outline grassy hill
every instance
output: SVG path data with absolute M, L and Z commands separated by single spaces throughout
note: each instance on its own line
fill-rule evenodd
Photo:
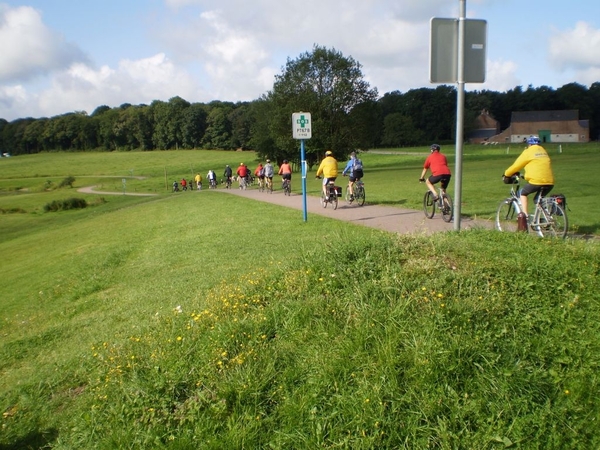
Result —
M 188 171 L 190 157 L 217 167 L 232 158 L 224 152 L 159 152 L 148 154 L 39 155 L 10 159 L 12 166 L 0 166 L 0 255 L 0 324 L 0 407 L 1 411 L 0 448 L 281 448 L 463 448 L 597 448 L 600 444 L 595 425 L 600 416 L 597 373 L 600 362 L 599 255 L 596 239 L 553 241 L 481 230 L 425 236 L 397 236 L 316 216 L 304 224 L 298 212 L 212 191 L 170 194 L 164 180 Z M 421 156 L 368 155 L 374 175 L 367 182 L 371 201 L 417 203 L 424 188 L 416 183 Z M 482 195 L 466 195 L 465 213 L 493 211 L 506 187 L 491 180 L 507 157 L 473 154 L 465 164 L 465 172 L 490 181 Z M 127 178 L 126 189 L 161 194 L 153 197 L 108 196 L 100 203 L 97 195 L 76 193 L 76 186 L 101 183 L 107 189 L 120 189 L 130 170 L 146 179 Z M 594 231 L 596 217 L 580 210 L 587 187 L 584 179 L 578 195 L 567 192 L 575 223 Z M 71 196 L 89 198 L 90 207 L 44 214 L 43 204 Z M 565 174 L 576 173 L 582 160 L 595 161 L 585 149 L 562 166 Z M 70 175 L 76 178 L 75 188 L 46 188 Z M 163 165 L 142 158 L 166 158 Z M 402 181 L 414 173 L 414 183 Z

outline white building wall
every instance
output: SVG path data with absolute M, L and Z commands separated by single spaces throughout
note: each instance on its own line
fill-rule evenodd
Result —
M 582 135 L 582 136 L 575 134 L 551 134 L 551 143 L 572 143 L 585 142 L 586 137 Z M 531 135 L 527 135 L 511 135 L 510 143 L 523 143 Z

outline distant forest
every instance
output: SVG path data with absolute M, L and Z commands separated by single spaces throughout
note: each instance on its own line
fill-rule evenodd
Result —
M 271 104 L 263 98 L 250 102 L 229 102 L 191 103 L 177 96 L 167 101 L 154 100 L 150 105 L 124 104 L 118 107 L 99 106 L 90 115 L 82 110 L 47 118 L 23 118 L 9 122 L 0 118 L 0 151 L 16 155 L 55 151 L 112 151 L 190 149 L 251 149 L 263 154 L 271 154 L 276 150 L 260 148 L 263 142 L 255 137 L 261 133 L 257 128 L 266 122 L 259 117 L 270 114 Z M 432 142 L 449 143 L 454 141 L 456 130 L 456 89 L 446 84 L 433 88 L 419 88 L 402 93 L 398 91 L 389 92 L 375 100 L 355 106 L 352 111 L 345 111 L 352 123 L 353 146 L 362 149 L 424 145 Z M 513 111 L 578 110 L 580 119 L 587 119 L 590 123 L 590 139 L 600 140 L 600 82 L 595 82 L 590 88 L 576 83 L 567 84 L 557 89 L 545 87 L 523 89 L 518 87 L 503 93 L 483 90 L 467 92 L 465 96 L 465 137 L 473 127 L 476 117 L 485 109 L 506 129 L 509 125 Z M 326 125 L 314 123 L 315 130 L 324 130 Z

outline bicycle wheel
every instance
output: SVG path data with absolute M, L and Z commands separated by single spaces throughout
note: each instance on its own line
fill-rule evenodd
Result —
M 444 193 L 442 196 L 442 217 L 444 221 L 448 223 L 452 221 L 453 215 L 453 209 L 452 200 L 450 196 L 448 194 Z
M 366 195 L 364 185 L 360 184 L 356 186 L 355 196 L 355 200 L 359 206 L 363 206 L 365 202 L 366 198 Z
M 495 224 L 498 231 L 516 232 L 518 228 L 517 217 L 518 213 L 513 200 L 509 198 L 502 201 L 497 209 L 496 220 Z
M 425 194 L 424 196 L 423 203 L 423 210 L 426 217 L 430 219 L 434 216 L 435 212 L 435 202 L 434 202 L 432 193 L 428 190 Z
M 348 204 L 352 204 L 353 200 L 350 194 L 348 187 L 346 189 L 345 199 Z
M 285 184 L 284 191 L 285 195 L 291 196 L 291 184 L 292 183 L 288 182 Z
M 324 193 L 322 191 L 321 194 L 321 200 L 320 198 L 321 206 L 324 208 L 328 207 L 327 206 L 328 201 L 327 201 Z
M 540 207 L 541 209 L 539 213 L 539 227 L 536 227 L 536 232 L 537 230 L 542 237 L 566 238 L 568 227 L 568 220 L 564 208 L 554 201 L 550 210 L 544 207 Z
M 338 206 L 338 200 L 337 191 L 332 187 L 329 194 L 330 198 L 330 203 L 331 201 L 334 210 L 336 210 Z

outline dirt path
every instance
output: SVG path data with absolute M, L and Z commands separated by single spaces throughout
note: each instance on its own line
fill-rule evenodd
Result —
M 97 191 L 94 189 L 98 186 L 90 186 L 86 187 L 82 187 L 76 191 L 89 194 L 106 195 L 119 195 L 140 196 L 155 196 L 159 194 L 151 193 L 144 193 L 122 192 Z
M 367 202 L 364 206 L 348 205 L 344 199 L 340 198 L 338 209 L 334 211 L 330 204 L 324 209 L 320 203 L 320 199 L 314 196 L 307 196 L 307 220 L 310 221 L 310 216 L 316 214 L 361 225 L 397 233 L 424 233 L 428 234 L 440 231 L 450 231 L 454 229 L 454 224 L 444 222 L 439 214 L 435 215 L 433 219 L 427 219 L 421 210 L 404 209 L 390 206 L 371 205 Z M 255 188 L 242 190 L 237 189 L 219 189 L 213 192 L 240 196 L 260 201 L 267 202 L 300 210 L 299 215 L 299 220 L 303 220 L 303 197 L 300 193 L 289 196 L 285 196 L 282 191 L 276 191 L 271 194 L 264 192 L 260 192 Z M 461 221 L 461 231 L 475 227 L 482 228 L 492 228 L 493 224 L 487 221 L 475 221 L 464 216 Z
M 423 233 L 428 234 L 441 231 L 450 231 L 454 230 L 454 224 L 444 222 L 439 214 L 435 215 L 433 219 L 427 219 L 421 210 L 406 209 L 389 206 L 371 205 L 367 202 L 364 206 L 360 207 L 355 204 L 348 205 L 344 199 L 340 197 L 337 211 L 330 205 L 323 209 L 317 196 L 307 196 L 307 221 L 312 215 L 316 214 L 386 231 L 405 234 L 410 233 Z M 235 195 L 259 201 L 266 202 L 299 210 L 299 221 L 304 219 L 304 212 L 303 198 L 301 194 L 284 195 L 282 191 L 276 191 L 271 194 L 264 192 L 260 192 L 255 188 L 241 190 L 237 188 L 229 189 L 220 188 L 216 190 L 193 191 L 197 195 L 210 195 L 214 194 Z M 106 195 L 156 196 L 152 193 L 112 192 L 94 190 L 97 186 L 78 188 L 78 192 L 91 194 Z M 474 220 L 464 216 L 461 221 L 461 231 L 476 227 L 481 228 L 492 228 L 493 224 L 488 221 Z

